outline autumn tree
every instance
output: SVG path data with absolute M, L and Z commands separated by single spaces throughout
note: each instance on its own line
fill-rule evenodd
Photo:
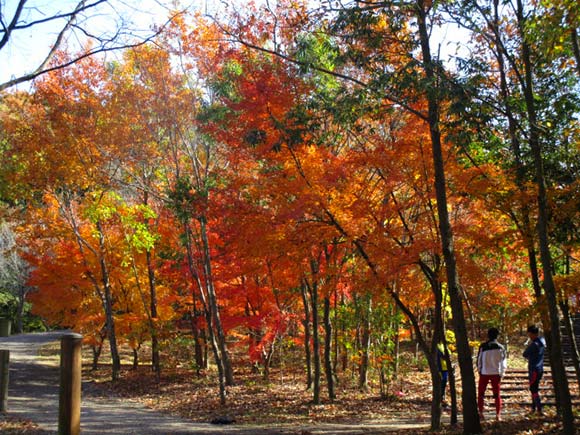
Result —
M 23 333 L 23 319 L 27 295 L 32 289 L 27 282 L 31 272 L 31 265 L 24 259 L 25 250 L 19 248 L 16 240 L 16 236 L 12 225 L 7 222 L 0 223 L 0 292 L 9 294 L 16 300 L 15 321 L 14 331 L 18 333 Z
M 110 262 L 103 222 L 107 220 L 107 210 L 99 207 L 99 200 L 110 184 L 110 170 L 114 172 L 114 165 L 109 167 L 100 166 L 109 156 L 106 145 L 101 141 L 108 136 L 100 134 L 98 119 L 102 114 L 101 95 L 99 95 L 100 81 L 105 82 L 105 70 L 89 59 L 70 70 L 58 70 L 40 83 L 34 96 L 26 106 L 14 107 L 14 111 L 5 119 L 4 126 L 11 133 L 9 155 L 20 156 L 22 171 L 13 174 L 18 182 L 22 182 L 29 187 L 29 193 L 41 198 L 47 195 L 58 204 L 57 208 L 80 252 L 87 269 L 85 277 L 91 282 L 96 293 L 101 298 L 113 361 L 113 379 L 118 377 L 120 367 L 114 323 L 112 285 L 110 278 Z M 83 215 L 82 199 L 88 199 L 92 207 L 85 210 L 88 214 Z M 94 233 L 84 233 L 83 223 L 91 222 Z M 52 135 L 44 134 L 47 125 L 51 126 Z M 20 121 L 24 119 L 29 120 L 25 127 Z M 71 160 L 65 160 L 61 156 L 69 156 Z M 77 149 L 78 155 L 69 151 Z M 90 70 L 90 76 L 84 76 Z
M 533 5 L 516 2 L 505 8 L 497 2 L 491 2 L 487 6 L 474 3 L 466 10 L 451 12 L 462 18 L 457 20 L 472 32 L 482 49 L 475 62 L 464 60 L 468 68 L 466 92 L 476 96 L 481 107 L 479 119 L 467 117 L 462 120 L 482 125 L 480 136 L 488 135 L 484 144 L 491 156 L 498 156 L 509 145 L 506 163 L 510 164 L 514 173 L 518 192 L 518 206 L 508 211 L 516 223 L 526 244 L 535 294 L 539 301 L 546 297 L 549 315 L 544 326 L 550 333 L 548 337 L 559 407 L 563 414 L 565 430 L 572 434 L 573 420 L 567 382 L 564 376 L 560 342 L 560 327 L 557 291 L 553 281 L 556 240 L 566 225 L 555 227 L 553 223 L 554 207 L 550 197 L 566 197 L 557 193 L 568 189 L 567 185 L 576 181 L 575 162 L 578 158 L 577 151 L 568 144 L 577 142 L 575 114 L 578 106 L 577 97 L 570 89 L 577 80 L 573 59 L 575 25 L 564 4 Z M 555 26 L 544 7 L 549 8 L 562 18 L 561 24 Z M 539 278 L 538 254 L 542 270 L 543 282 Z M 476 152 L 481 145 L 474 145 L 469 152 Z M 532 207 L 529 197 L 535 198 Z M 553 75 L 556 69 L 562 74 Z M 496 89 L 498 78 L 500 87 Z

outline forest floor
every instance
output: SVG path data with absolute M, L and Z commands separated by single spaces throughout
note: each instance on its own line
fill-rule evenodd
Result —
M 356 385 L 356 373 L 342 373 L 337 389 L 337 400 L 331 401 L 325 398 L 326 390 L 322 388 L 322 404 L 312 404 L 312 392 L 306 389 L 303 373 L 289 368 L 273 368 L 268 381 L 248 368 L 235 372 L 236 385 L 228 389 L 227 405 L 222 407 L 219 403 L 217 381 L 211 372 L 199 374 L 182 366 L 164 370 L 160 380 L 156 380 L 149 367 L 143 365 L 134 370 L 128 363 L 123 366 L 121 379 L 113 384 L 110 380 L 110 367 L 104 363 L 96 370 L 91 370 L 87 362 L 83 368 L 84 388 L 88 388 L 91 397 L 114 398 L 139 404 L 156 411 L 198 423 L 208 423 L 217 418 L 235 419 L 234 427 L 280 427 L 289 428 L 287 433 L 302 435 L 322 433 L 427 434 L 430 420 L 430 380 L 428 371 L 416 366 L 404 366 L 398 380 L 391 383 L 390 393 L 381 398 L 377 385 L 371 381 L 368 392 L 361 392 Z M 521 389 L 504 402 L 503 422 L 493 422 L 492 403 L 488 403 L 487 416 L 484 426 L 485 434 L 526 435 L 545 435 L 562 433 L 553 410 L 548 409 L 544 417 L 526 417 L 527 409 L 522 405 L 528 398 L 527 386 L 523 385 Z M 11 435 L 44 435 L 49 434 L 27 419 L 5 418 L 0 424 L 0 433 Z M 444 412 L 442 434 L 460 434 L 462 428 L 449 426 L 449 414 Z M 54 348 L 43 351 L 46 360 L 56 359 Z M 357 431 L 349 432 L 349 427 L 356 427 Z M 522 362 L 515 361 L 516 368 Z
M 236 424 L 279 425 L 289 424 L 296 427 L 322 424 L 355 425 L 368 428 L 368 433 L 427 434 L 430 421 L 430 379 L 428 371 L 418 371 L 407 373 L 392 394 L 381 399 L 376 387 L 372 384 L 367 392 L 362 392 L 348 381 L 343 381 L 337 389 L 337 399 L 331 401 L 324 397 L 319 405 L 312 404 L 312 391 L 306 390 L 303 377 L 296 373 L 281 374 L 278 370 L 274 370 L 268 382 L 250 371 L 235 373 L 236 385 L 228 389 L 228 401 L 225 407 L 220 407 L 216 382 L 209 384 L 207 377 L 198 378 L 193 371 L 179 370 L 164 375 L 158 384 L 145 368 L 125 370 L 121 381 L 113 385 L 108 378 L 110 374 L 106 369 L 101 368 L 90 375 L 103 395 L 119 396 L 136 400 L 153 409 L 199 422 L 205 422 L 224 417 L 235 419 Z M 543 417 L 527 417 L 528 410 L 526 406 L 504 402 L 503 421 L 496 423 L 492 397 L 488 397 L 486 412 L 487 420 L 483 423 L 486 434 L 527 435 L 560 434 L 560 428 L 553 410 L 547 409 Z M 443 412 L 441 435 L 461 433 L 460 427 L 451 427 L 449 412 Z M 521 392 L 511 397 L 509 401 L 527 400 L 529 393 L 524 385 Z M 382 432 L 377 426 L 389 426 L 389 431 Z

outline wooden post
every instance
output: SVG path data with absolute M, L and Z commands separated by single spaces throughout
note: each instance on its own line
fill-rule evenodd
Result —
M 62 336 L 61 341 L 60 380 L 59 415 L 58 435 L 80 435 L 81 386 L 81 351 L 82 335 L 74 333 L 68 333 Z
M 0 412 L 7 413 L 8 386 L 9 382 L 9 350 L 0 350 Z M 11 323 L 10 319 L 0 318 L 0 337 L 8 337 L 11 333 Z

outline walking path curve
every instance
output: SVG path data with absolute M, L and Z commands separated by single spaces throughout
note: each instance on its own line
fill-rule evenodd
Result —
M 362 425 L 334 424 L 315 424 L 298 427 L 294 425 L 264 426 L 220 426 L 207 423 L 196 423 L 150 410 L 135 402 L 113 398 L 102 398 L 91 395 L 90 383 L 83 383 L 81 414 L 81 431 L 83 435 L 188 435 L 192 434 L 217 435 L 298 435 L 302 434 L 331 435 L 383 434 L 398 430 L 406 429 L 410 431 L 428 428 L 428 422 L 424 421 L 392 420 Z M 9 393 L 7 407 L 7 416 L 31 420 L 49 433 L 58 433 L 59 371 L 58 362 L 39 358 L 39 350 L 43 345 L 60 340 L 61 335 L 67 331 L 54 331 L 45 333 L 23 334 L 0 338 L 0 349 L 10 350 Z

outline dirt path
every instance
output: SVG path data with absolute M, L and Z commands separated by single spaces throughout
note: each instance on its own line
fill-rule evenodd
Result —
M 197 423 L 153 411 L 134 402 L 112 398 L 104 399 L 91 395 L 90 383 L 83 383 L 81 418 L 81 430 L 83 435 L 184 435 L 188 434 L 275 435 L 297 435 L 301 434 L 324 435 L 337 434 L 335 435 L 381 434 L 403 429 L 408 429 L 410 434 L 415 430 L 428 428 L 428 421 L 391 420 L 361 425 L 333 424 L 315 424 L 298 427 L 294 425 L 260 426 L 213 425 L 208 423 Z M 40 347 L 51 342 L 58 342 L 63 331 L 17 335 L 6 338 L 0 338 L 0 349 L 10 349 L 10 370 L 8 408 L 7 416 L 31 420 L 49 433 L 57 433 L 58 425 L 58 392 L 59 374 L 58 361 L 38 357 Z

